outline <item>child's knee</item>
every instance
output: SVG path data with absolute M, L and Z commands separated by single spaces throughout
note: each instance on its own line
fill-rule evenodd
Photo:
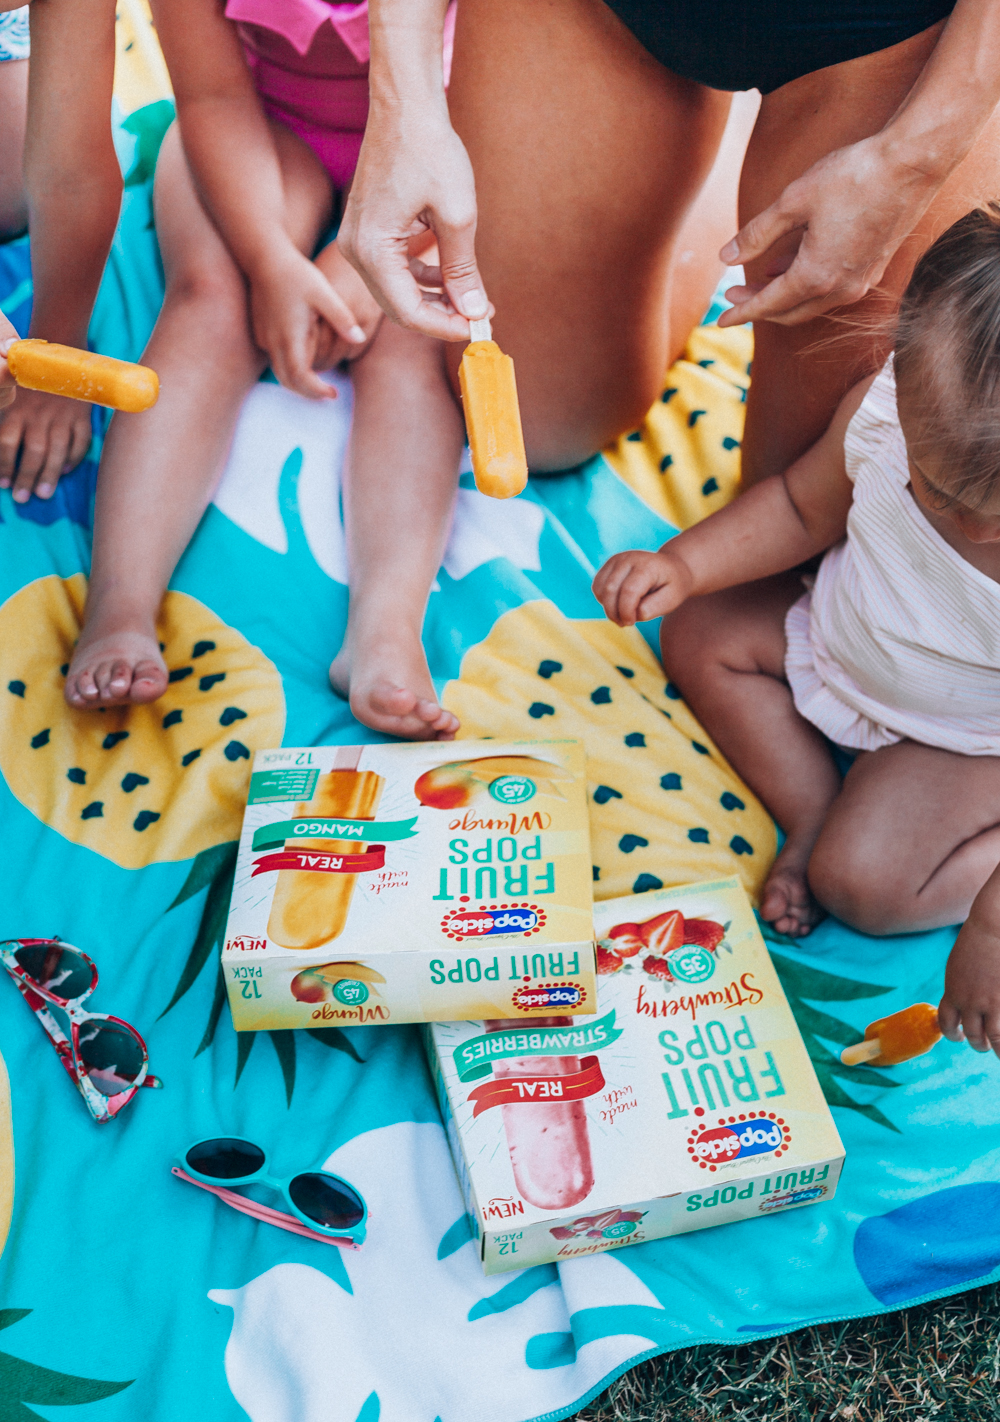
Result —
M 722 658 L 724 643 L 729 634 L 726 620 L 713 596 L 692 598 L 675 611 L 662 619 L 660 634 L 661 659 L 664 667 L 673 674 L 687 677 L 718 663 Z
M 879 937 L 907 931 L 908 908 L 912 913 L 911 896 L 905 886 L 896 884 L 885 870 L 884 856 L 874 853 L 858 835 L 848 844 L 839 835 L 821 836 L 810 860 L 808 871 L 809 885 L 815 897 L 827 911 L 857 931 Z

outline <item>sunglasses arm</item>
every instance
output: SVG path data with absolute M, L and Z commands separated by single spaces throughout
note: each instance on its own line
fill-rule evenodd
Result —
M 216 1195 L 224 1202 L 236 1209 L 261 1221 L 324 1243 L 351 1250 L 358 1250 L 362 1247 L 349 1237 L 332 1237 L 312 1230 L 287 1213 L 275 1210 L 225 1188 L 211 1185 L 198 1180 L 175 1165 L 170 1171 L 174 1176 Z

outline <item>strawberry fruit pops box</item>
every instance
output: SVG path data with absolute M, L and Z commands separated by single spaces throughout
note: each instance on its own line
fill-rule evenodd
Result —
M 738 1220 L 760 1218 L 833 1198 L 845 1152 L 745 893 L 736 878 L 597 903 L 594 909 L 598 940 L 598 1014 L 588 1019 L 553 1013 L 532 1023 L 507 1018 L 432 1025 L 424 1034 L 448 1134 L 487 1274 L 569 1259 Z
M 583 749 L 578 741 L 468 742 L 373 745 L 257 751 L 254 761 L 221 960 L 237 1031 L 496 1017 L 516 1019 L 595 1012 L 592 876 Z

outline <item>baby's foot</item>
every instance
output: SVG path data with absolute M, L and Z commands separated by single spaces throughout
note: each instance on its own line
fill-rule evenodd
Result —
M 335 692 L 349 701 L 352 712 L 359 721 L 375 730 L 410 740 L 453 740 L 459 727 L 458 719 L 437 702 L 420 639 L 399 635 L 376 638 L 349 637 L 330 668 L 330 681 Z
M 85 627 L 73 655 L 67 675 L 64 690 L 65 700 L 75 709 L 93 709 L 117 705 L 150 703 L 163 694 L 168 684 L 168 673 L 155 635 L 127 629 L 90 638 Z
M 760 912 L 762 918 L 773 926 L 777 932 L 793 937 L 805 937 L 827 915 L 811 893 L 807 877 L 808 857 L 812 847 L 812 839 L 806 852 L 790 838 L 775 861 L 763 891 Z

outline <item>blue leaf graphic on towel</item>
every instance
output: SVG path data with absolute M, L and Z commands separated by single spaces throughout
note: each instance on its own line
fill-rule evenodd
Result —
M 862 1222 L 855 1235 L 854 1250 L 855 1263 L 869 1291 L 885 1305 L 896 1305 L 932 1292 L 936 1294 L 991 1273 L 1000 1263 L 1000 1184 L 985 1182 L 947 1188 L 918 1198 L 883 1215 L 870 1217 Z

